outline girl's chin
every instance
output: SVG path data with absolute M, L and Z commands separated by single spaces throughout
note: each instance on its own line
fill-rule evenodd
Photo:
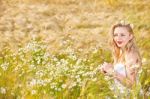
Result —
M 125 46 L 121 45 L 117 45 L 119 48 L 123 48 Z

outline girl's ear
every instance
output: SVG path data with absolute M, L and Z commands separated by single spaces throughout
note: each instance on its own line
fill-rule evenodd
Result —
M 134 35 L 130 34 L 130 40 L 134 37 L 132 36 Z

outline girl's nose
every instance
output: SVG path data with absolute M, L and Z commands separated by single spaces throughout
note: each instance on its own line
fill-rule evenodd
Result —
M 122 38 L 119 36 L 117 36 L 117 40 L 120 40 Z

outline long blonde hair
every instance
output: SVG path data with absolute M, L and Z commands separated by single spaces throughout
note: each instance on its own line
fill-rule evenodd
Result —
M 137 63 L 141 65 L 141 60 L 139 52 L 136 46 L 135 42 L 134 38 L 135 39 L 134 35 L 133 30 L 130 24 L 123 24 L 120 23 L 113 25 L 110 32 L 111 34 L 111 39 L 112 37 L 111 41 L 111 45 L 113 48 L 112 47 L 113 51 L 112 49 L 112 54 L 114 58 L 114 63 L 116 63 L 120 61 L 125 62 L 125 58 L 124 60 L 125 57 L 124 54 L 128 53 L 126 52 L 131 52 L 131 51 L 135 53 L 137 57 Z M 115 28 L 117 28 L 118 27 L 122 27 L 126 28 L 128 32 L 132 35 L 133 35 L 133 38 L 130 40 L 129 41 L 125 47 L 125 49 L 123 53 L 121 53 L 121 49 L 118 47 L 113 38 L 115 37 L 113 37 Z

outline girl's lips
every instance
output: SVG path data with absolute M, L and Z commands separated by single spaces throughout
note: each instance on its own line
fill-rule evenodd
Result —
M 122 44 L 122 41 L 117 41 L 118 44 Z

